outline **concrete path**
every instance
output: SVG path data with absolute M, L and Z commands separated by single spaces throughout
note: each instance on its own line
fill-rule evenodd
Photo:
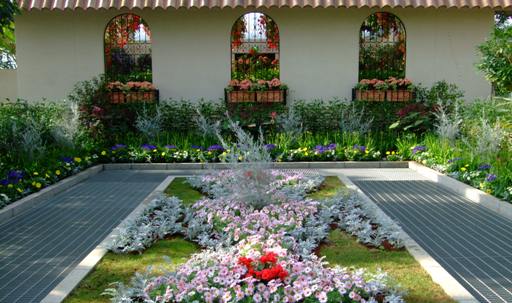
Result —
M 392 218 L 400 224 L 402 228 L 472 294 L 480 301 L 493 303 L 512 302 L 512 221 L 486 209 L 428 180 L 410 169 L 341 169 L 340 171 L 358 186 Z
M 42 203 L 20 215 L 0 224 L 0 303 L 31 302 L 38 302 L 43 298 L 93 249 L 148 195 L 169 175 L 161 172 L 124 171 L 104 171 Z

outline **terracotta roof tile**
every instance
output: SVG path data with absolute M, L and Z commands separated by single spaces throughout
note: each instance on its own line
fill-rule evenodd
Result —
M 131 9 L 136 8 L 161 8 L 165 9 L 170 8 L 233 8 L 240 7 L 244 8 L 281 7 L 343 7 L 347 8 L 354 7 L 367 7 L 376 8 L 389 7 L 393 8 L 398 7 L 409 7 L 438 8 L 442 7 L 451 8 L 477 8 L 512 9 L 512 0 L 18 0 L 21 8 L 25 10 L 40 9 L 59 10 L 72 9 L 116 9 L 127 8 Z

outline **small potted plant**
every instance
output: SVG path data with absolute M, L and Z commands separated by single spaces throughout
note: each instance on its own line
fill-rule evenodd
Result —
M 413 95 L 414 87 L 412 83 L 409 79 L 403 78 L 398 78 L 391 77 L 386 80 L 386 82 L 388 85 L 388 89 L 386 93 L 386 100 L 393 102 L 407 102 L 413 100 Z
M 284 104 L 286 97 L 287 86 L 282 83 L 279 79 L 275 78 L 270 81 L 258 80 L 257 84 L 256 99 L 257 102 L 280 102 Z

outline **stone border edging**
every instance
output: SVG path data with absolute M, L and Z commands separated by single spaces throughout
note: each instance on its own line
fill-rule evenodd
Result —
M 104 166 L 100 164 L 91 167 L 75 175 L 67 177 L 35 193 L 29 195 L 6 206 L 0 210 L 0 222 L 3 222 L 14 217 L 24 211 L 50 198 L 95 175 L 104 170 Z
M 323 169 L 330 168 L 334 169 L 345 168 L 409 168 L 409 162 L 405 161 L 327 161 L 325 162 L 272 162 L 272 168 L 291 169 Z M 231 164 L 221 163 L 211 163 L 207 164 L 203 163 L 113 163 L 109 164 L 104 164 L 104 170 L 126 170 L 130 169 L 135 170 L 200 170 L 212 168 L 217 169 L 223 169 L 228 168 Z
M 127 222 L 136 218 L 145 208 L 149 203 L 159 195 L 162 194 L 175 177 L 173 176 L 168 176 L 165 180 L 156 187 L 123 221 L 97 246 L 52 290 L 40 303 L 61 303 L 91 271 L 105 255 L 108 251 L 108 247 L 115 236 L 118 235 L 120 227 Z
M 399 226 L 400 233 L 407 250 L 416 260 L 427 273 L 431 276 L 432 280 L 439 285 L 445 292 L 448 295 L 456 301 L 460 303 L 479 303 L 479 301 L 472 295 L 450 274 L 436 261 L 413 239 Z M 358 187 L 344 175 L 338 172 L 336 175 L 348 188 L 353 190 L 358 194 L 362 201 L 375 210 L 377 215 L 381 216 L 387 220 L 394 221 L 386 214 Z
M 507 218 L 512 220 L 512 204 L 499 199 L 480 190 L 439 172 L 413 161 L 409 161 L 409 168 L 415 171 L 421 175 L 441 186 L 447 189 L 451 190 L 473 202 L 481 205 L 486 208 Z

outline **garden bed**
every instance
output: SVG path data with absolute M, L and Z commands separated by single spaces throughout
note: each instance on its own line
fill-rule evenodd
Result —
M 428 275 L 413 258 L 404 250 L 398 250 L 388 251 L 383 249 L 369 248 L 358 243 L 356 238 L 338 230 L 333 230 L 317 251 L 320 256 L 325 256 L 327 261 L 332 265 L 364 267 L 374 271 L 380 268 L 388 272 L 393 280 L 402 285 L 403 289 L 409 293 L 405 297 L 406 302 L 453 302 L 449 297 L 445 295 L 439 286 L 432 282 Z M 81 283 L 65 301 L 69 303 L 93 302 L 109 302 L 108 297 L 100 295 L 104 289 L 112 287 L 111 283 L 119 281 L 125 283 L 129 281 L 135 272 L 144 272 L 147 266 L 151 265 L 158 270 L 154 274 L 161 274 L 160 266 L 168 270 L 175 270 L 179 264 L 183 263 L 194 253 L 198 252 L 198 246 L 180 237 L 173 237 L 169 239 L 160 240 L 141 254 L 119 254 L 109 253 Z M 166 194 L 180 198 L 187 206 L 204 196 L 189 184 L 186 178 L 175 178 L 166 190 Z M 318 200 L 332 198 L 346 189 L 337 177 L 327 177 L 317 189 L 307 196 Z M 164 256 L 170 256 L 172 264 L 165 260 Z

